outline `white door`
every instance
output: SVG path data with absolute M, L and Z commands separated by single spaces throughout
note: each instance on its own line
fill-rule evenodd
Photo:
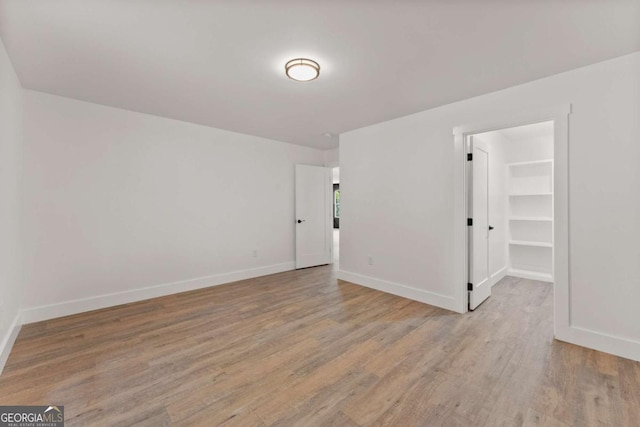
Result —
M 296 165 L 295 176 L 296 246 L 296 268 L 303 268 L 331 263 L 332 257 L 332 201 L 333 190 L 331 169 L 317 166 Z
M 470 250 L 469 259 L 469 279 L 471 284 L 469 294 L 469 307 L 472 311 L 491 295 L 491 286 L 489 274 L 489 154 L 486 150 L 475 145 L 472 139 L 470 143 L 472 156 L 470 163 L 470 216 L 472 220 L 469 246 Z

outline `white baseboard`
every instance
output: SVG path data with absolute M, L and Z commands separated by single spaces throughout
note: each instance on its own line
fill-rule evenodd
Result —
M 405 285 L 387 281 L 342 270 L 338 270 L 337 276 L 339 279 L 363 286 L 431 305 L 457 312 L 459 311 L 454 298 Z
M 561 341 L 593 349 L 614 355 L 640 362 L 640 342 L 621 337 L 611 335 L 574 326 L 568 326 L 555 331 L 555 338 Z
M 553 279 L 550 274 L 534 272 L 530 271 L 514 269 L 508 269 L 507 275 L 520 278 L 526 279 L 546 282 L 553 283 Z
M 2 340 L 0 343 L 0 374 L 1 374 L 8 359 L 10 353 L 17 337 L 20 331 L 22 325 L 21 312 L 17 312 L 15 316 L 13 321 Z
M 209 287 L 291 270 L 295 268 L 294 261 L 273 265 L 187 280 L 116 293 L 25 309 L 16 314 L 11 326 L 0 343 L 0 373 L 1 373 L 22 325 L 35 322 L 152 298 Z M 558 340 L 608 353 L 640 362 L 640 342 L 572 326 L 556 331 L 555 336 Z M 404 285 L 346 271 L 339 269 L 337 278 L 359 285 L 457 312 L 454 298 Z M 508 274 L 507 269 L 502 269 L 495 276 Z
M 490 277 L 491 281 L 491 287 L 492 287 L 501 280 L 507 275 L 508 267 L 504 266 Z
M 75 314 L 158 297 L 204 288 L 291 270 L 295 269 L 295 261 L 272 265 L 186 280 L 115 293 L 68 301 L 54 304 L 22 309 L 22 322 L 26 324 Z

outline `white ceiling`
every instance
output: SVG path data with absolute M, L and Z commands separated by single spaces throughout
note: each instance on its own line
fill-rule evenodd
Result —
M 289 1 L 103 0 L 0 0 L 0 32 L 23 87 L 88 101 L 319 148 L 335 148 L 338 139 L 335 134 L 536 79 L 640 50 L 640 0 L 477 0 L 401 1 L 361 0 Z M 317 60 L 321 65 L 320 79 L 305 83 L 294 82 L 284 77 L 284 62 L 299 55 Z

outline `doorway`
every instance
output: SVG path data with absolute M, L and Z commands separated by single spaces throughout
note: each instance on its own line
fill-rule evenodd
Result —
M 570 312 L 569 247 L 569 187 L 568 183 L 569 123 L 571 112 L 571 104 L 565 104 L 541 109 L 522 111 L 504 111 L 500 114 L 494 114 L 493 118 L 485 116 L 484 121 L 457 126 L 453 128 L 454 152 L 454 209 L 453 248 L 455 261 L 454 276 L 454 295 L 456 311 L 463 313 L 469 312 L 469 228 L 468 223 L 469 187 L 468 183 L 469 167 L 467 159 L 469 138 L 480 133 L 545 122 L 553 122 L 553 233 L 553 271 L 554 327 L 555 337 L 569 342 L 574 330 L 571 326 Z
M 468 135 L 467 139 L 468 167 L 468 273 L 469 309 L 474 310 L 491 295 L 491 288 L 506 276 L 553 283 L 553 184 L 554 128 L 553 120 Z
M 336 270 L 340 267 L 338 266 L 339 258 L 340 227 L 340 168 L 335 166 L 332 170 L 332 175 L 333 191 L 332 195 L 333 201 L 333 263 Z

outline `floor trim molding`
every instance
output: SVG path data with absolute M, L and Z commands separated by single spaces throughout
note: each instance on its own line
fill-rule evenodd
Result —
M 555 338 L 558 340 L 584 347 L 589 348 L 632 360 L 640 362 L 640 342 L 625 338 L 611 335 L 575 326 L 566 327 L 555 331 Z
M 505 266 L 500 269 L 490 277 L 490 278 L 492 282 L 491 287 L 492 287 L 499 282 L 505 277 L 508 275 L 508 266 L 505 265 Z
M 337 277 L 341 280 L 347 281 L 355 284 L 410 299 L 449 310 L 458 312 L 455 298 L 443 295 L 401 284 L 375 278 L 343 270 L 338 270 Z
M 549 274 L 542 273 L 528 272 L 523 271 L 515 269 L 508 269 L 507 275 L 514 277 L 551 283 L 554 283 Z
M 22 324 L 27 324 L 114 306 L 198 289 L 220 285 L 242 280 L 293 270 L 296 263 L 292 261 L 283 263 L 225 273 L 163 284 L 115 293 L 102 295 L 24 309 L 22 311 Z
M 21 312 L 19 311 L 15 316 L 13 321 L 4 337 L 3 338 L 0 344 L 0 374 L 1 374 L 7 361 L 21 328 L 22 324 Z

